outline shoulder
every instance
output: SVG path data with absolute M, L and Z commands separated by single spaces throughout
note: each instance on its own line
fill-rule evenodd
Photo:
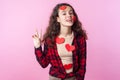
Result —
M 46 38 L 45 40 L 45 44 L 50 44 L 51 43 L 51 39 L 50 38 Z
M 82 35 L 75 33 L 74 32 L 74 37 L 79 40 L 86 40 L 86 37 Z
M 51 38 L 46 38 L 44 42 L 44 44 L 48 46 L 50 48 L 54 47 L 55 42 L 54 44 Z
M 74 36 L 79 39 L 86 40 L 88 39 L 88 37 L 86 33 L 76 32 L 74 32 Z
M 75 34 L 75 38 L 78 42 L 79 43 L 81 44 L 86 43 L 86 37 L 83 36 L 79 34 Z

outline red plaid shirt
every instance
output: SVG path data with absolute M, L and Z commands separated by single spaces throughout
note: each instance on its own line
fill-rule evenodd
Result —
M 69 78 L 75 76 L 76 78 L 76 80 L 84 80 L 84 78 L 86 70 L 86 42 L 85 38 L 80 36 L 74 35 L 76 37 L 74 37 L 72 45 L 76 46 L 75 47 L 75 49 L 76 50 L 72 51 L 73 55 L 73 72 L 69 73 L 70 74 L 66 73 L 66 72 L 63 65 L 59 55 L 57 51 L 57 47 L 55 43 L 54 47 L 49 47 L 48 49 L 48 44 L 46 43 L 44 43 L 44 49 L 42 52 L 42 47 L 37 48 L 37 50 L 35 47 L 35 53 L 37 60 L 42 67 L 44 68 L 48 66 L 50 63 L 51 65 L 49 73 L 52 76 L 57 77 L 62 79 Z

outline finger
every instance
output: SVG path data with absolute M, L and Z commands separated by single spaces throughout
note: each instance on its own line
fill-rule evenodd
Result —
M 38 41 L 40 39 L 38 37 L 34 37 L 32 38 L 34 41 Z
M 40 31 L 40 35 L 39 33 L 40 36 L 39 36 L 42 40 L 42 28 Z
M 33 36 L 32 34 L 32 38 L 36 39 L 40 39 L 39 38 L 35 33 Z
M 38 33 L 38 29 L 36 29 L 36 34 L 39 35 Z
M 39 37 L 38 30 L 36 28 L 35 33 L 35 37 Z
M 34 38 L 34 35 L 32 35 L 32 38 Z
M 37 38 L 37 35 L 33 34 L 35 35 L 32 35 L 32 38 Z

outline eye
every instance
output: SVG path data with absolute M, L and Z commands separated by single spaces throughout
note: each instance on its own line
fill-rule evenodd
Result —
M 64 13 L 63 11 L 62 15 L 66 15 L 65 11 Z
M 69 14 L 72 15 L 73 15 L 73 11 L 70 11 Z

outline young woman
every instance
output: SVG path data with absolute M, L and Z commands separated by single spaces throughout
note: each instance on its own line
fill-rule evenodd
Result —
M 61 4 L 57 4 L 55 8 L 53 10 L 52 15 L 51 13 L 49 24 L 45 34 L 44 33 L 43 40 L 40 39 L 42 38 L 38 36 L 40 36 L 37 31 L 33 36 L 32 35 L 35 49 L 35 53 L 37 60 L 42 67 L 45 68 L 50 64 L 51 65 L 49 73 L 49 80 L 84 80 L 84 78 L 86 70 L 86 42 L 87 36 L 85 32 L 86 31 L 82 29 L 82 25 L 78 18 L 78 17 L 76 13 L 71 5 L 66 3 L 59 3 Z M 42 45 L 44 45 L 44 50 L 42 50 Z

